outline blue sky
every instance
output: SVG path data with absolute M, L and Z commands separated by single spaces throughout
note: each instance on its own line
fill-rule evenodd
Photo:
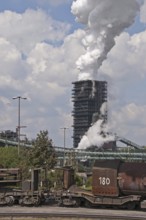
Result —
M 83 25 L 75 21 L 75 17 L 71 12 L 71 8 L 72 0 L 6 0 L 0 2 L 0 96 L 0 109 L 1 131 L 9 129 L 15 130 L 18 122 L 17 119 L 18 104 L 16 100 L 12 100 L 12 97 L 20 95 L 28 99 L 21 101 L 21 125 L 27 126 L 20 132 L 25 134 L 30 138 L 35 138 L 37 133 L 41 130 L 47 129 L 55 145 L 63 146 L 63 132 L 62 127 L 68 127 L 66 137 L 66 144 L 72 148 L 72 102 L 71 98 L 72 92 L 72 82 L 78 80 L 79 71 L 76 66 L 76 62 L 81 55 L 85 53 L 82 40 L 85 33 Z M 107 80 L 109 85 L 108 89 L 109 113 L 109 129 L 117 134 L 137 143 L 142 145 L 146 144 L 146 101 L 145 97 L 146 91 L 146 64 L 145 60 L 146 48 L 146 1 L 142 1 L 141 8 L 134 24 L 116 38 L 116 44 L 109 52 L 107 58 L 100 67 L 97 79 Z
M 20 0 L 5 0 L 7 1 L 2 1 L 2 3 L 0 5 L 0 11 L 3 12 L 4 10 L 8 10 L 13 11 L 19 13 L 23 13 L 29 8 L 36 10 L 39 8 L 40 8 L 43 10 L 56 20 L 58 20 L 63 22 L 67 22 L 71 24 L 72 26 L 72 27 L 76 28 L 82 25 L 78 24 L 80 23 L 75 22 L 74 16 L 70 11 L 72 0 L 64 1 L 53 1 L 57 3 L 56 4 L 49 0 L 50 1 L 41 0 L 43 1 L 31 0 L 24 0 L 26 1 Z

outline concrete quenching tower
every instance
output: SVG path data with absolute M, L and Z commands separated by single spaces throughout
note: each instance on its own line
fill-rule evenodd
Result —
M 73 82 L 74 87 L 72 91 L 73 105 L 73 144 L 74 148 L 77 148 L 80 141 L 82 137 L 87 131 L 91 125 L 94 120 L 94 122 L 100 117 L 100 109 L 103 103 L 107 102 L 107 82 L 105 81 L 101 81 L 83 80 L 85 81 L 81 81 Z M 105 122 L 107 121 L 107 110 L 106 113 L 102 116 Z

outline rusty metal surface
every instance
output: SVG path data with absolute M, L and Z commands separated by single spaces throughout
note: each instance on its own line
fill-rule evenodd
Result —
M 9 186 L 11 185 L 16 186 L 18 182 L 19 183 L 21 180 L 21 170 L 18 168 L 10 168 L 6 169 L 2 168 L 0 170 L 0 188 L 3 187 Z
M 105 161 L 96 161 L 95 165 L 93 168 L 92 185 L 92 191 L 93 195 L 110 196 L 118 196 L 119 194 L 119 189 L 117 183 L 117 176 L 118 168 L 120 164 L 120 161 L 118 160 L 107 160 L 109 161 L 103 160 Z
M 146 196 L 146 163 L 142 162 L 141 163 L 135 162 L 126 162 L 122 164 L 121 165 L 119 171 L 118 177 L 119 181 L 119 187 L 122 193 L 125 194 L 134 194 Z
M 68 189 L 70 186 L 74 184 L 74 170 L 71 168 L 66 167 L 66 168 L 63 169 L 63 183 L 64 189 Z
M 118 159 L 112 160 L 113 159 L 109 160 L 97 160 L 95 161 L 93 169 L 97 167 L 104 168 L 106 168 L 117 169 L 121 162 L 121 160 L 116 160 Z

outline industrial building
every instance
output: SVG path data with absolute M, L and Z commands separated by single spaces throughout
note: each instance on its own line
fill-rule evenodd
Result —
M 107 82 L 105 81 L 97 81 L 87 80 L 85 81 L 78 81 L 71 83 L 75 86 L 74 87 L 72 91 L 73 107 L 73 144 L 74 148 L 77 148 L 80 141 L 82 137 L 88 130 L 91 125 L 101 117 L 100 110 L 101 107 L 103 103 L 107 102 Z M 107 120 L 107 110 L 102 117 L 106 122 Z

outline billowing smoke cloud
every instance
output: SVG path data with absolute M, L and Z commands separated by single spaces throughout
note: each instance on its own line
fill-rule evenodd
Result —
M 85 34 L 82 42 L 86 52 L 80 56 L 76 63 L 77 67 L 80 72 L 78 80 L 96 80 L 98 70 L 106 58 L 108 53 L 112 48 L 115 44 L 115 40 L 116 36 L 119 36 L 122 31 L 131 26 L 134 21 L 136 15 L 140 8 L 140 6 L 136 0 L 77 0 L 73 1 L 71 9 L 72 13 L 76 16 L 76 21 L 77 21 L 85 25 Z M 101 118 L 92 125 L 87 132 L 82 138 L 78 146 L 79 149 L 85 149 L 91 146 L 96 146 L 101 147 L 105 143 L 116 140 L 115 139 L 114 135 L 109 135 L 108 129 L 108 125 L 103 122 L 105 121 Z M 107 108 L 105 104 L 101 108 L 101 115 L 103 115 Z
M 115 141 L 115 135 L 112 135 L 108 133 L 108 125 L 103 122 L 105 121 L 101 118 L 102 119 L 97 120 L 89 129 L 87 132 L 82 138 L 78 146 L 78 149 L 86 149 L 92 146 L 98 147 L 98 148 L 102 147 L 105 143 L 108 143 L 112 141 Z M 106 102 L 105 104 L 104 102 L 100 109 L 101 115 L 105 115 L 105 111 L 107 110 Z
M 91 126 L 87 132 L 88 133 L 84 135 L 81 140 L 78 146 L 78 149 L 86 149 L 93 146 L 100 148 L 101 147 L 106 143 L 108 143 L 115 140 L 115 136 L 113 135 L 109 135 L 111 134 L 106 133 L 108 128 L 106 124 L 103 125 L 103 120 L 99 119 L 96 123 Z
M 77 67 L 80 71 L 79 80 L 96 79 L 98 70 L 102 63 L 106 58 L 108 53 L 115 44 L 115 37 L 119 35 L 122 31 L 130 26 L 134 21 L 134 19 L 140 7 L 136 0 L 77 0 L 73 1 L 71 9 L 72 13 L 76 16 L 77 21 L 84 24 L 86 28 L 86 33 L 84 38 L 82 41 L 86 51 L 86 53 L 79 58 L 76 63 Z

